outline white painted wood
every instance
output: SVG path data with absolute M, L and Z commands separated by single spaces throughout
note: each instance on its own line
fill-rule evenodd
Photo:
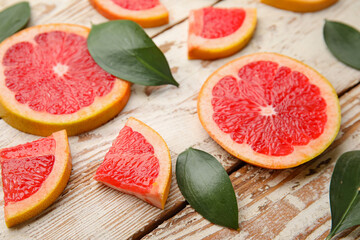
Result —
M 331 175 L 337 159 L 343 152 L 360 149 L 360 107 L 358 103 L 360 94 L 360 85 L 341 98 L 341 107 L 352 109 L 343 113 L 343 123 L 341 127 L 341 133 L 336 141 L 324 154 L 312 161 L 296 168 L 285 170 L 270 170 L 246 165 L 231 175 L 231 179 L 238 199 L 240 231 L 229 230 L 210 223 L 189 206 L 170 219 L 161 224 L 158 228 L 143 238 L 144 240 L 157 239 L 203 239 L 252 239 L 277 240 L 324 239 L 328 234 L 331 224 L 331 218 L 329 202 L 329 188 Z M 346 239 L 360 239 L 360 226 L 340 235 Z
M 328 9 L 315 13 L 300 14 L 279 10 L 262 4 L 257 0 L 228 0 L 222 2 L 217 6 L 230 6 L 257 7 L 259 22 L 254 37 L 245 49 L 231 57 L 215 61 L 187 60 L 186 53 L 187 21 L 178 24 L 154 38 L 155 43 L 164 51 L 175 77 L 180 84 L 179 88 L 171 86 L 155 87 L 145 87 L 134 85 L 129 103 L 117 117 L 95 130 L 69 139 L 73 158 L 73 169 L 67 188 L 54 204 L 38 217 L 12 229 L 7 229 L 3 221 L 0 222 L 0 239 L 125 239 L 130 238 L 156 221 L 161 221 L 165 213 L 171 211 L 184 201 L 178 189 L 173 175 L 170 194 L 165 211 L 157 209 L 133 197 L 115 191 L 92 180 L 93 175 L 128 117 L 133 116 L 143 121 L 160 133 L 169 146 L 173 162 L 173 174 L 177 155 L 190 146 L 204 150 L 216 156 L 228 170 L 241 162 L 232 157 L 219 147 L 204 131 L 197 117 L 196 100 L 201 85 L 212 72 L 227 62 L 243 55 L 256 52 L 269 51 L 285 54 L 305 62 L 326 76 L 339 94 L 360 81 L 360 73 L 338 62 L 328 51 L 322 37 L 322 28 L 325 18 L 347 22 L 360 29 L 359 12 L 360 4 L 358 0 L 343 0 Z M 89 26 L 94 23 L 107 21 L 89 5 L 87 0 L 30 0 L 32 11 L 31 25 L 59 22 L 74 23 Z M 249 195 L 239 195 L 242 221 L 251 221 L 251 209 L 258 213 L 258 208 L 264 206 L 269 202 L 274 204 L 287 197 L 286 201 L 294 203 L 299 201 L 291 195 L 291 189 L 298 184 L 302 188 L 314 177 L 302 179 L 305 172 L 297 176 L 299 181 L 283 183 L 277 192 L 262 200 Z M 162 31 L 173 24 L 185 19 L 189 10 L 203 6 L 210 5 L 217 1 L 203 0 L 162 0 L 170 12 L 170 25 L 145 30 L 152 36 Z M 2 133 L 0 137 L 0 147 L 7 147 L 34 140 L 38 137 L 20 132 L 0 120 L 0 126 Z M 284 170 L 267 184 L 257 181 L 256 186 L 260 192 L 276 186 L 293 173 L 291 170 Z M 199 230 L 197 237 L 204 237 L 223 229 L 215 226 L 203 232 L 200 227 L 209 225 L 194 213 L 194 229 Z M 348 127 L 358 122 L 358 111 L 350 104 L 343 104 L 343 112 L 347 111 L 343 118 Z M 175 233 L 176 229 L 185 230 L 183 225 L 172 224 L 169 232 L 160 233 L 172 240 L 177 236 L 184 236 L 184 232 Z M 355 137 L 355 143 L 346 141 L 332 151 L 338 155 L 349 147 L 356 148 L 359 142 Z M 272 175 L 264 170 L 255 171 L 250 168 L 243 178 L 256 176 L 268 178 Z M 322 208 L 321 216 L 328 216 L 325 210 L 327 206 L 323 198 L 317 206 Z M 0 9 L 18 1 L 0 0 Z M 317 237 L 329 229 L 329 220 L 324 225 Z M 295 208 L 300 212 L 307 208 L 303 203 Z M 187 212 L 181 212 L 174 218 L 181 218 L 182 214 L 188 217 Z M 241 239 L 247 236 L 240 232 L 235 238 Z M 3 194 L 0 190 L 0 208 L 3 204 Z M 326 183 L 322 183 L 322 193 L 326 192 L 325 187 Z M 349 139 L 344 131 L 338 138 L 345 136 Z M 0 211 L 0 219 L 3 219 L 3 211 Z M 326 169 L 327 179 L 330 172 Z M 241 178 L 242 174 L 233 179 Z M 185 209 L 191 212 L 191 208 Z

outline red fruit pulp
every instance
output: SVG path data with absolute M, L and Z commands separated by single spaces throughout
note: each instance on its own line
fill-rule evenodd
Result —
M 55 158 L 54 154 L 55 150 L 55 140 L 51 137 L 45 138 L 32 142 L 4 149 L 0 152 L 1 162 L 0 160 L 5 204 L 6 205 L 10 202 L 15 202 L 23 200 L 29 197 L 39 190 L 41 186 L 51 172 L 54 164 Z
M 145 139 L 143 135 L 138 132 L 134 131 L 126 125 L 120 132 L 109 151 L 106 155 L 104 160 L 96 172 L 95 179 L 108 184 L 117 188 L 139 193 L 146 193 L 150 191 L 159 173 L 160 168 L 158 159 L 154 155 L 154 147 Z
M 320 89 L 316 86 L 310 83 L 308 78 L 302 73 L 294 71 L 287 67 L 281 66 L 274 62 L 268 61 L 256 61 L 248 64 L 241 68 L 238 73 L 239 80 L 233 76 L 227 76 L 221 79 L 213 88 L 212 93 L 213 119 L 222 131 L 229 134 L 234 141 L 240 144 L 244 143 L 249 144 L 254 151 L 264 154 L 274 156 L 284 156 L 294 152 L 294 146 L 307 145 L 312 139 L 316 139 L 323 133 L 325 125 L 327 121 L 326 108 L 326 102 L 320 95 Z
M 19 103 L 26 104 L 32 109 L 40 112 L 45 111 L 52 114 L 70 114 L 90 105 L 94 102 L 95 97 L 102 97 L 109 93 L 113 87 L 116 78 L 102 70 L 95 62 L 90 55 L 87 48 L 86 38 L 73 33 L 69 33 L 61 31 L 53 31 L 37 34 L 34 38 L 34 42 L 20 42 L 10 47 L 5 54 L 2 60 L 4 67 L 5 81 L 6 85 L 11 91 L 15 93 L 15 98 Z
M 27 143 L 13 147 L 2 149 L 0 153 L 0 157 L 2 160 L 5 159 L 10 159 L 21 158 L 37 156 L 42 155 L 47 155 L 53 153 L 54 153 L 56 144 L 54 138 L 50 137 L 46 138 L 42 138 L 32 142 Z
M 123 8 L 130 10 L 144 10 L 152 8 L 160 4 L 159 0 L 112 0 L 113 2 Z
M 240 28 L 243 23 L 244 19 L 245 19 L 246 13 L 243 9 L 231 9 L 215 8 L 209 7 L 203 9 L 203 27 L 196 34 L 202 36 L 200 37 L 211 39 L 224 37 L 229 35 L 233 33 Z

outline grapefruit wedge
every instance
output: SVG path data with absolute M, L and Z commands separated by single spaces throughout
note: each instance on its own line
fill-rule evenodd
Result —
M 271 53 L 259 53 L 242 57 L 228 63 L 213 73 L 202 86 L 198 100 L 198 114 L 202 125 L 214 140 L 232 155 L 246 162 L 262 167 L 274 169 L 288 168 L 297 166 L 312 159 L 324 151 L 331 143 L 338 133 L 340 124 L 340 108 L 337 95 L 333 87 L 324 77 L 314 70 L 301 62 L 279 54 Z
M 4 201 L 5 221 L 7 226 L 11 227 L 27 220 L 37 215 L 53 203 L 67 185 L 71 171 L 71 158 L 66 131 L 64 130 L 52 134 L 48 137 L 24 144 L 0 150 L 0 160 L 2 180 L 4 195 Z
M 124 19 L 131 20 L 146 28 L 160 26 L 169 23 L 169 14 L 167 9 L 161 4 L 159 0 L 89 0 L 95 9 L 102 15 L 107 18 L 111 20 Z
M 256 9 L 230 8 L 222 8 L 208 7 L 190 11 L 189 22 L 188 45 L 188 59 L 214 59 L 226 57 L 234 54 L 244 47 L 250 41 L 255 29 L 257 20 L 256 13 Z
M 339 0 L 261 0 L 261 2 L 274 7 L 290 11 L 299 12 L 313 12 L 321 10 L 326 8 L 332 5 L 338 1 Z
M 116 139 L 113 143 L 103 162 L 97 170 L 94 179 L 122 192 L 133 195 L 159 208 L 164 209 L 165 203 L 169 192 L 171 180 L 171 159 L 168 147 L 160 135 L 151 128 L 140 121 L 130 117 Z
M 56 131 L 66 129 L 69 135 L 75 135 L 95 128 L 106 122 L 118 114 L 126 104 L 130 95 L 130 83 L 119 79 L 107 73 L 98 66 L 89 54 L 86 41 L 89 32 L 88 28 L 77 25 L 65 24 L 50 24 L 28 28 L 3 41 L 0 46 L 0 116 L 10 125 L 22 131 L 38 135 L 47 136 Z

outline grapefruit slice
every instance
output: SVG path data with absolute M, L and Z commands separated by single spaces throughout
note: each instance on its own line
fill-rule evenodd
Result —
M 53 203 L 67 185 L 71 171 L 71 159 L 66 130 L 63 130 L 52 134 L 48 137 L 24 144 L 0 150 L 0 162 L 5 206 L 4 204 L 5 220 L 7 226 L 11 227 L 27 220 L 37 215 Z
M 202 125 L 214 140 L 232 155 L 246 162 L 262 167 L 276 169 L 288 168 L 297 166 L 312 159 L 324 151 L 331 143 L 338 133 L 340 124 L 340 108 L 337 95 L 333 87 L 323 76 L 303 63 L 285 56 L 273 53 L 259 53 L 242 57 L 228 63 L 213 73 L 206 81 L 201 89 L 198 100 L 198 114 Z
M 88 28 L 76 25 L 66 24 L 50 24 L 28 28 L 3 41 L 0 45 L 0 116 L 10 125 L 22 131 L 38 135 L 47 136 L 56 131 L 66 129 L 69 135 L 75 135 L 95 128 L 106 122 L 117 115 L 127 103 L 130 95 L 130 83 L 119 79 L 107 73 L 98 66 L 88 52 L 86 40 L 89 32 Z
M 326 8 L 332 5 L 338 1 L 339 0 L 261 0 L 261 2 L 274 7 L 290 11 L 299 12 L 312 12 L 321 10 Z
M 257 20 L 256 13 L 256 9 L 230 8 L 223 8 L 208 7 L 190 11 L 189 22 L 188 47 L 188 59 L 214 59 L 226 57 L 232 55 L 240 50 L 248 43 L 252 36 L 255 29 Z
M 169 23 L 169 14 L 167 9 L 161 4 L 159 0 L 89 0 L 95 9 L 102 15 L 107 18 L 111 20 L 124 19 L 131 20 L 146 28 L 160 26 Z
M 113 143 L 103 162 L 97 170 L 94 179 L 122 192 L 133 195 L 159 208 L 164 209 L 165 203 L 169 192 L 171 180 L 171 159 L 168 147 L 160 135 L 151 128 L 135 118 L 130 117 L 116 139 Z

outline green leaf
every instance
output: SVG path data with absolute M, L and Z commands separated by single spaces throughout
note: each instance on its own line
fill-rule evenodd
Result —
M 1 42 L 8 37 L 12 35 L 26 26 L 30 18 L 30 7 L 28 2 L 21 2 L 11 6 L 0 12 L 0 42 Z
M 335 166 L 332 176 L 330 187 L 330 200 L 332 220 L 332 224 L 331 231 L 327 239 L 330 239 L 338 233 L 353 226 L 360 225 L 360 196 L 359 192 L 360 184 L 360 151 L 353 151 L 351 152 L 347 152 L 340 156 Z
M 348 25 L 338 22 L 330 21 L 326 21 L 323 30 L 324 38 L 327 45 L 330 50 L 335 57 L 340 61 L 347 65 L 356 69 L 360 70 L 360 32 L 354 28 Z
M 179 85 L 172 76 L 168 63 L 164 55 L 139 25 L 132 21 L 126 20 L 111 21 L 97 25 L 93 25 L 87 41 L 89 51 L 92 56 L 99 66 L 109 73 L 122 79 L 138 84 L 152 86 L 167 84 L 171 84 L 177 86 Z
M 234 229 L 239 229 L 238 218 L 238 208 L 235 193 L 232 184 L 228 175 L 220 163 L 211 155 L 203 151 L 191 148 L 178 155 L 176 166 L 176 176 L 178 185 L 182 194 L 192 207 L 200 214 L 211 222 L 223 226 Z

